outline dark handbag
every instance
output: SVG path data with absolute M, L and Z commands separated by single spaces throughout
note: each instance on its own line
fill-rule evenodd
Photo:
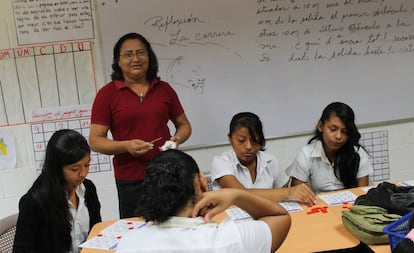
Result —
M 369 189 L 366 195 L 362 195 L 356 199 L 355 204 L 362 205 L 373 205 L 383 207 L 389 211 L 387 212 L 401 215 L 405 215 L 409 212 L 414 210 L 414 186 L 398 186 L 394 184 L 387 182 L 382 182 L 377 187 Z
M 315 252 L 313 253 L 376 253 L 365 244 L 361 242 L 358 245 L 350 248 L 346 248 L 340 249 L 330 250 Z

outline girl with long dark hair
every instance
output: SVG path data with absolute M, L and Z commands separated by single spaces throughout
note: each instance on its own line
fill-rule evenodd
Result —
M 66 129 L 57 131 L 53 134 L 48 142 L 42 171 L 26 194 L 19 201 L 19 215 L 17 223 L 13 252 L 51 252 L 56 253 L 79 252 L 78 245 L 85 241 L 89 232 L 93 225 L 101 221 L 100 206 L 95 186 L 92 182 L 86 178 L 89 171 L 90 155 L 90 148 L 85 138 L 79 133 L 73 130 Z
M 305 147 L 303 147 L 292 164 L 288 167 L 287 172 L 291 178 L 291 186 L 307 183 L 315 193 L 369 185 L 369 176 L 373 171 L 372 166 L 369 160 L 369 156 L 365 150 L 359 143 L 361 136 L 355 124 L 355 116 L 353 110 L 346 104 L 339 102 L 333 102 L 324 109 L 321 117 L 318 122 L 313 136 Z

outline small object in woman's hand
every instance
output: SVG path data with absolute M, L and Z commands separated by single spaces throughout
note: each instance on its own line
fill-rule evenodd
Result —
M 165 151 L 169 149 L 175 149 L 177 146 L 176 142 L 169 140 L 165 142 L 163 146 L 162 146 L 159 148 L 163 151 Z

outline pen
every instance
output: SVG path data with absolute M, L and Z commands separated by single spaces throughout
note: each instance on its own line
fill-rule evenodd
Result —
M 149 142 L 152 143 L 153 143 L 162 139 L 162 137 L 159 137 L 155 139 L 151 141 Z

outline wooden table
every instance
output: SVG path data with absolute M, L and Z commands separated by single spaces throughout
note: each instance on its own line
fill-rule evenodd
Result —
M 303 211 L 291 213 L 292 223 L 291 228 L 286 239 L 282 245 L 277 251 L 277 253 L 305 253 L 335 249 L 353 247 L 359 244 L 359 240 L 347 231 L 342 222 L 342 211 L 346 209 L 347 205 L 328 206 L 319 198 L 318 203 L 312 207 L 302 206 Z M 95 225 L 92 229 L 88 237 L 90 239 L 115 221 L 105 221 Z M 390 245 L 371 245 L 370 247 L 377 253 L 391 253 Z M 84 248 L 80 253 L 96 253 L 113 252 L 113 251 L 90 249 Z M 327 213 L 319 212 L 309 214 L 308 212 L 314 208 L 326 208 Z M 354 194 L 359 195 L 364 194 L 363 188 L 350 189 Z M 215 220 L 219 222 L 225 218 L 227 214 L 223 213 L 215 217 Z M 138 217 L 131 220 L 140 220 Z
M 291 228 L 286 239 L 282 245 L 277 251 L 277 253 L 301 253 L 301 252 L 305 253 L 352 247 L 359 245 L 359 240 L 346 230 L 342 223 L 342 211 L 347 209 L 350 205 L 327 206 L 319 197 L 317 200 L 317 205 L 311 207 L 303 206 L 304 211 L 291 213 L 292 223 Z M 390 245 L 370 245 L 371 250 L 372 249 L 377 253 L 391 253 Z M 317 207 L 326 207 L 327 213 L 318 212 L 311 214 L 307 214 L 311 209 Z M 363 188 L 350 189 L 354 194 L 359 195 L 364 194 Z

